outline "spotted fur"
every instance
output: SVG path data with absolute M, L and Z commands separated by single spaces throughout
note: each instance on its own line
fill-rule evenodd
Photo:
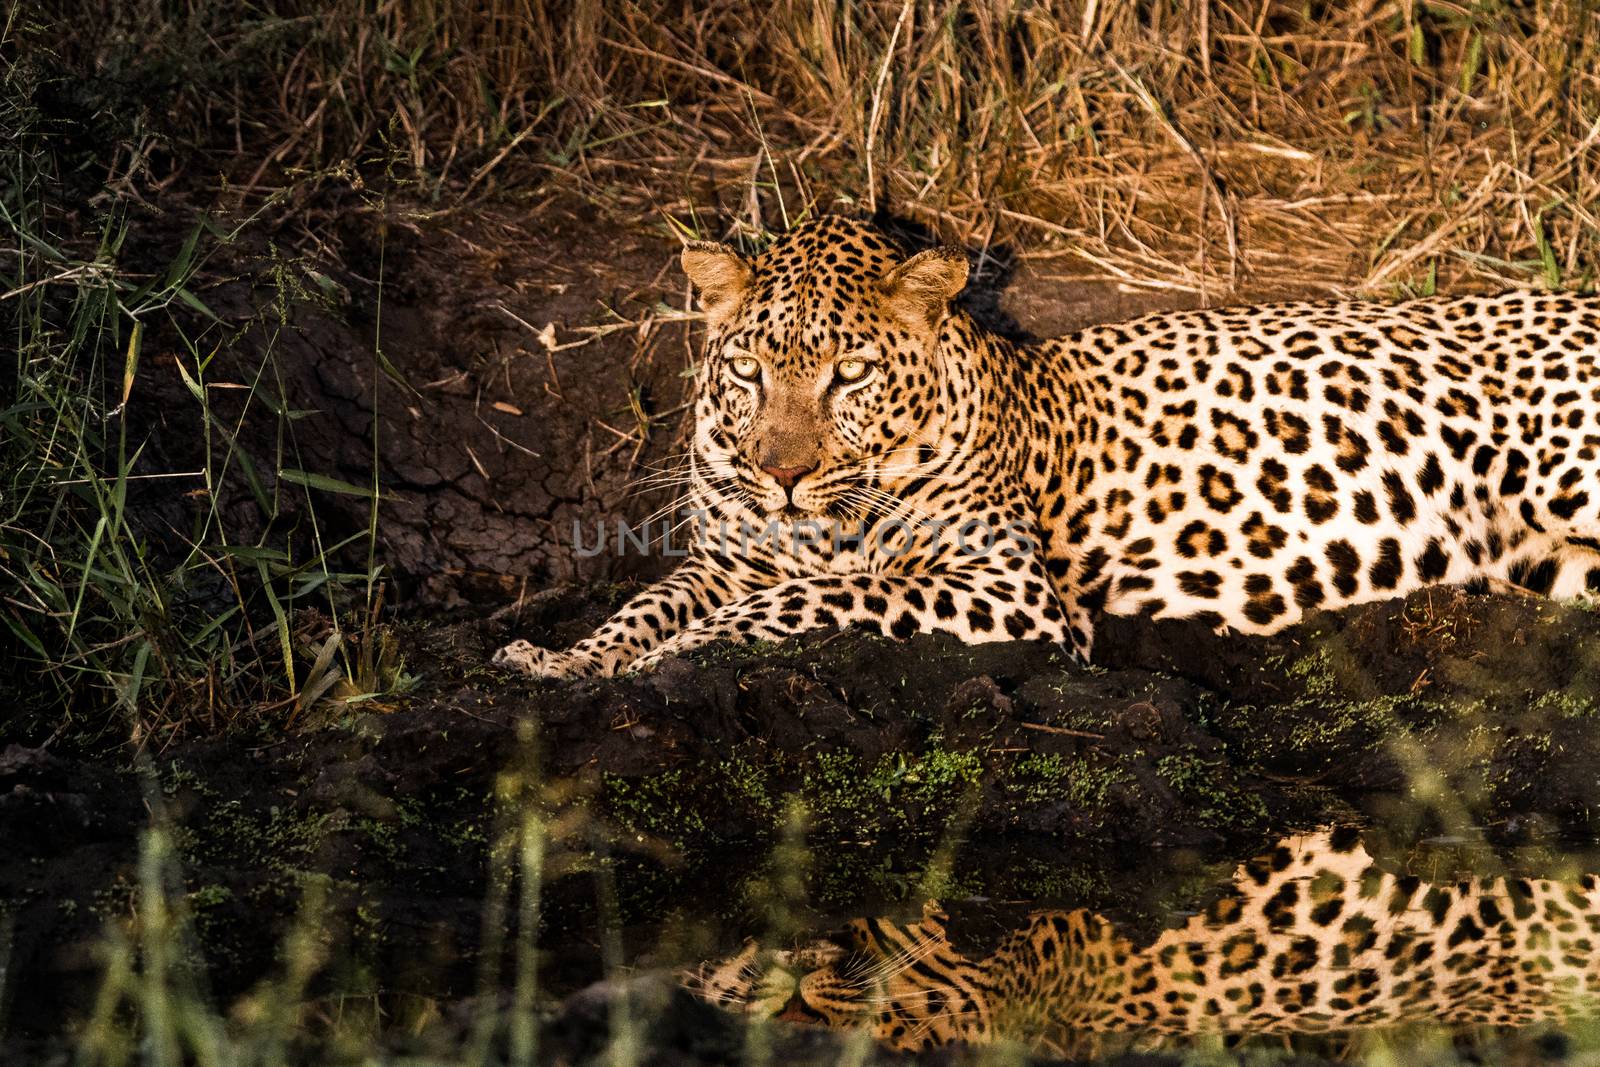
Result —
M 752 942 L 736 956 L 686 972 L 684 982 L 702 998 L 734 1010 L 838 1029 L 866 1029 L 890 1048 L 916 1050 L 957 1042 L 1018 1041 L 1065 1056 L 1104 1054 L 1108 1035 L 1137 1038 L 1147 1048 L 1175 1035 L 1333 1033 L 1410 1023 L 1513 1026 L 1595 1014 L 1600 1002 L 1600 883 L 1593 875 L 1571 882 L 1496 877 L 1434 883 L 1380 868 L 1347 830 L 1295 837 L 1239 868 L 1229 889 L 1203 912 L 1141 946 L 1122 934 L 1108 920 L 1084 910 L 1038 912 L 984 957 L 965 957 L 947 940 L 944 915 L 931 905 L 918 923 L 853 920 L 842 939 L 793 952 L 765 952 Z
M 967 279 L 961 252 L 940 248 L 908 258 L 871 224 L 826 216 L 795 229 L 751 262 L 721 245 L 690 244 L 682 262 L 701 294 L 709 326 L 696 403 L 688 499 L 708 531 L 818 523 L 845 534 L 817 545 L 783 534 L 758 543 L 700 536 L 685 563 L 573 649 L 557 653 L 515 641 L 496 660 L 541 675 L 615 674 L 718 639 L 778 639 L 815 627 L 861 625 L 895 637 L 931 630 L 972 642 L 1013 638 L 1058 641 L 1087 658 L 1098 613 L 1193 618 L 1247 632 L 1273 632 L 1310 610 L 1403 594 L 1424 585 L 1484 580 L 1569 598 L 1600 585 L 1600 299 L 1532 292 L 1399 303 L 1293 303 L 1159 314 L 1026 345 L 988 334 L 948 303 Z

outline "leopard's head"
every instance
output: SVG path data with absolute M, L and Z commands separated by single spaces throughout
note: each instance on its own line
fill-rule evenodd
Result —
M 984 966 L 957 953 L 946 938 L 946 915 L 930 902 L 920 920 L 902 924 L 880 919 L 855 919 L 834 937 L 791 951 L 765 951 L 751 940 L 738 955 L 703 965 L 682 975 L 686 985 L 703 1000 L 753 1015 L 838 1030 L 865 1030 L 886 1047 L 902 1050 L 920 1050 L 957 1041 L 978 1042 L 991 1037 L 990 999 Z
M 883 502 L 884 485 L 915 476 L 920 464 L 930 463 L 944 431 L 946 367 L 940 353 L 941 326 L 968 273 L 965 254 L 956 248 L 936 248 L 908 257 L 883 233 L 868 223 L 826 215 L 796 228 L 751 261 L 726 245 L 698 242 L 685 246 L 681 263 L 700 295 L 709 326 L 696 411 L 694 462 L 703 489 L 765 518 L 859 517 Z

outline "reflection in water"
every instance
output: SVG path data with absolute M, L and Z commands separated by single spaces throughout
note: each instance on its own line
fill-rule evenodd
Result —
M 1292 1034 L 1353 1031 L 1405 1023 L 1520 1025 L 1590 1013 L 1600 991 L 1600 880 L 1590 875 L 1573 882 L 1496 877 L 1435 883 L 1379 870 L 1351 831 L 1335 831 L 1287 839 L 1268 855 L 1243 864 L 1222 896 L 1205 911 L 1141 948 L 1105 919 L 1086 910 L 1037 912 L 986 956 L 963 957 L 947 941 L 944 915 L 930 905 L 921 921 L 854 920 L 843 943 L 790 952 L 765 952 L 752 944 L 734 958 L 704 965 L 686 978 L 700 996 L 738 1010 L 838 1028 L 867 1028 L 891 1048 L 916 1049 L 953 1042 L 1019 1041 L 1062 1054 L 1103 1053 L 1107 1034 L 1143 1040 L 1202 1034 Z

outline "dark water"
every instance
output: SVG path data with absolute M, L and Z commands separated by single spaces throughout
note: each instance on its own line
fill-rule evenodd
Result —
M 1561 1059 L 1593 1045 L 1586 1021 L 1600 1008 L 1600 880 L 1569 856 L 1535 877 L 1489 852 L 1439 840 L 1374 858 L 1359 832 L 1327 830 L 1283 838 L 1270 852 L 1241 864 L 1195 912 L 1171 915 L 1160 930 L 1081 908 L 1022 911 L 1008 929 L 973 936 L 961 931 L 960 906 L 927 905 L 920 919 L 857 918 L 828 940 L 776 951 L 753 942 L 733 957 L 709 963 L 686 978 L 697 995 L 734 1010 L 836 1029 L 866 1030 L 889 1049 L 920 1050 L 948 1044 L 1020 1044 L 1041 1053 L 1078 1057 L 1135 1049 L 1211 1047 L 1240 1040 L 1340 1057 L 1378 1048 L 1419 1056 L 1427 1049 L 1480 1058 Z

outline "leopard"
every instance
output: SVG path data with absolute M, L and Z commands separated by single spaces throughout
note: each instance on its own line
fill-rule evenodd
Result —
M 692 400 L 692 435 L 682 479 L 692 532 L 676 569 L 635 596 L 590 636 L 561 651 L 513 640 L 493 660 L 536 677 L 598 677 L 645 669 L 713 642 L 776 642 L 810 630 L 860 627 L 895 640 L 930 632 L 969 642 L 1052 641 L 1077 660 L 1091 662 L 1096 621 L 1109 615 L 1198 620 L 1221 633 L 1273 633 L 1308 614 L 1446 583 L 1581 598 L 1600 585 L 1600 298 L 1537 290 L 1390 301 L 1335 299 L 1224 306 L 1151 314 L 1033 342 L 986 329 L 955 301 L 969 280 L 968 253 L 952 245 L 911 253 L 872 220 L 826 213 L 797 225 L 751 258 L 719 242 L 688 242 L 679 257 L 704 311 L 705 337 Z
M 1600 1008 L 1600 879 L 1593 875 L 1557 880 L 1502 875 L 1430 881 L 1376 863 L 1357 829 L 1338 826 L 1290 836 L 1234 869 L 1231 882 L 1202 909 L 1150 939 L 1123 934 L 1116 923 L 1088 909 L 1034 911 L 984 955 L 964 954 L 951 943 L 947 913 L 930 901 L 919 920 L 853 919 L 838 936 L 794 949 L 771 951 L 750 940 L 737 954 L 678 972 L 692 996 L 735 1012 L 809 1026 L 868 1033 L 885 1048 L 912 1053 L 948 1045 L 1014 1044 L 1062 1057 L 1094 1057 L 1118 1052 L 1171 1050 L 1199 1038 L 1299 1037 L 1350 1041 L 1401 1026 L 1517 1028 L 1593 1017 Z

